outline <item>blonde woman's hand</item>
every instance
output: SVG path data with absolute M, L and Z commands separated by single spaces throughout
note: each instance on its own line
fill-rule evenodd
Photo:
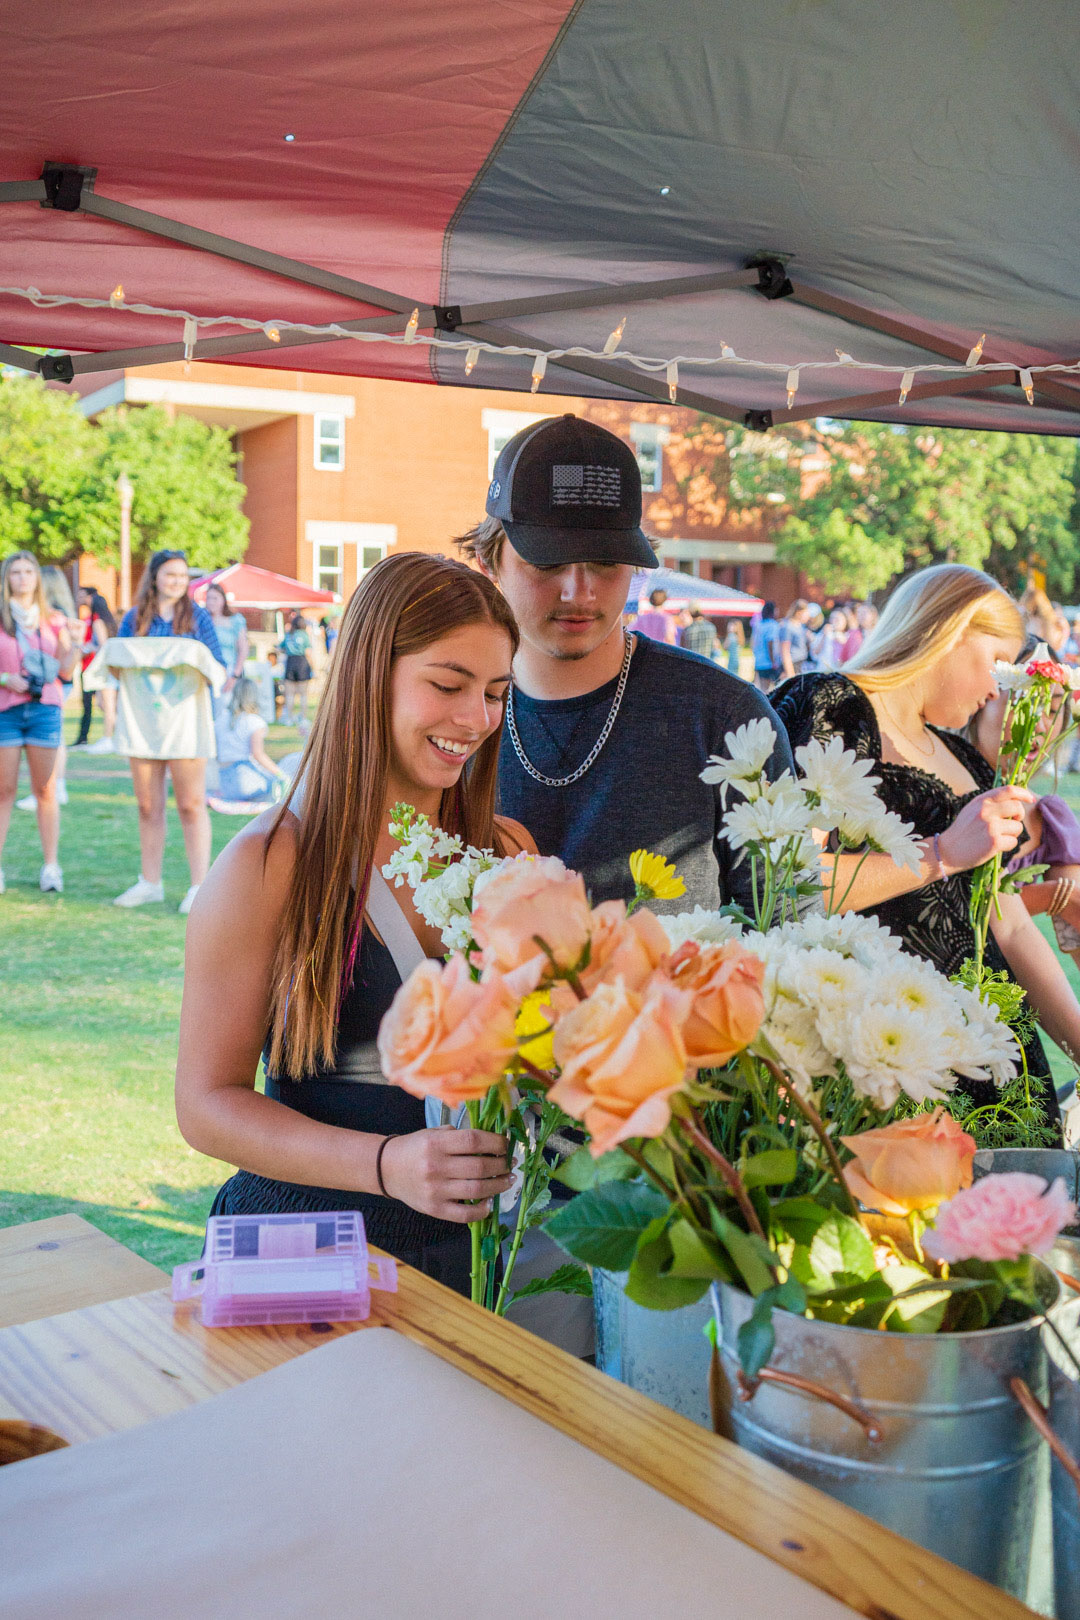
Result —
M 1026 835 L 1024 817 L 1037 802 L 1037 796 L 1027 788 L 1000 786 L 977 796 L 965 805 L 949 828 L 939 838 L 939 852 L 946 869 L 953 871 L 967 870 L 981 865 L 999 854 L 1012 853 L 1018 840 Z
M 381 1168 L 383 1184 L 388 1195 L 427 1215 L 454 1222 L 465 1223 L 478 1220 L 490 1213 L 492 1200 L 509 1189 L 512 1180 L 508 1172 L 508 1145 L 505 1137 L 471 1128 L 440 1127 L 392 1137 L 383 1149 Z

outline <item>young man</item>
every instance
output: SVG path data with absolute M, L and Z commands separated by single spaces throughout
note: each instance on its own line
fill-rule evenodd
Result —
M 500 754 L 500 809 L 526 825 L 544 854 L 555 854 L 583 874 L 593 902 L 633 896 L 628 860 L 632 852 L 643 847 L 673 860 L 686 885 L 685 897 L 662 906 L 669 911 L 749 902 L 749 862 L 738 864 L 727 843 L 716 841 L 723 813 L 718 788 L 703 784 L 699 775 L 710 754 L 726 754 L 725 735 L 748 721 L 764 716 L 777 733 L 768 773 L 774 776 L 793 765 L 787 738 L 765 699 L 748 685 L 693 653 L 623 631 L 622 618 L 632 571 L 658 565 L 641 527 L 641 483 L 635 458 L 625 442 L 599 426 L 570 415 L 529 426 L 509 441 L 498 458 L 487 497 L 488 517 L 458 543 L 498 583 L 515 613 L 521 634 Z
M 690 601 L 689 606 L 689 622 L 682 628 L 679 644 L 686 649 L 707 658 L 712 662 L 715 658 L 718 646 L 718 637 L 715 624 L 702 613 L 699 601 Z

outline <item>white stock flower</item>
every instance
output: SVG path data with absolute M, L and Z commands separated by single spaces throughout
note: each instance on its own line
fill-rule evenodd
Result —
M 825 831 L 832 830 L 842 815 L 870 815 L 881 806 L 875 791 L 879 778 L 870 775 L 874 763 L 869 760 L 859 760 L 853 751 L 845 749 L 839 736 L 834 735 L 824 744 L 815 739 L 795 749 L 795 759 L 800 768 L 802 789 L 811 796 L 815 804 L 815 825 Z
M 736 850 L 750 843 L 768 845 L 782 844 L 789 839 L 809 837 L 812 826 L 812 813 L 795 781 L 786 773 L 757 798 L 740 802 L 725 813 L 721 835 Z
M 721 802 L 726 803 L 727 789 L 734 784 L 750 797 L 754 796 L 754 785 L 758 783 L 776 746 L 776 732 L 772 723 L 764 718 L 758 718 L 725 735 L 724 742 L 728 756 L 710 755 L 706 767 L 700 772 L 700 779 L 710 785 L 721 784 Z
M 734 919 L 696 904 L 693 911 L 676 914 L 657 914 L 657 918 L 667 935 L 673 952 L 689 939 L 702 945 L 713 944 L 722 944 L 732 939 L 741 937 L 741 929 Z
M 996 661 L 993 668 L 994 679 L 1000 691 L 1011 692 L 1025 692 L 1034 684 L 1034 677 L 1028 675 L 1025 667 L 1001 661 Z

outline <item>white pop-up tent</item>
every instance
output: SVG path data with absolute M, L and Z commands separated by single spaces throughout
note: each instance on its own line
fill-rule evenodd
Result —
M 794 0 L 779 8 L 745 0 L 517 0 L 407 0 L 379 9 L 338 0 L 225 0 L 197 9 L 159 0 L 126 10 L 94 0 L 55 0 L 0 17 L 3 87 L 0 108 L 0 359 L 58 379 L 187 356 L 488 387 L 527 387 L 677 402 L 759 427 L 822 415 L 1074 434 L 1080 426 L 1080 208 L 1080 10 L 1060 0 L 994 7 L 981 0 L 916 0 L 884 7 L 853 0 Z M 26 346 L 68 351 L 41 361 Z

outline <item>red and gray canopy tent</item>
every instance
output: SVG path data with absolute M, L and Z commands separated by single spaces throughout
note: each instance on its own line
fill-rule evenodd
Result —
M 291 329 L 293 321 L 384 334 L 417 333 L 540 353 L 577 346 L 592 352 L 551 360 L 543 391 L 677 402 L 758 427 L 822 415 L 1069 434 L 1080 429 L 1080 377 L 1070 368 L 1080 353 L 1080 208 L 1080 10 L 1059 0 L 990 7 L 985 0 L 911 0 L 903 6 L 867 6 L 864 0 L 723 0 L 516 0 L 406 0 L 380 8 L 347 0 L 222 0 L 200 7 L 156 0 L 128 9 L 94 0 L 56 0 L 1 17 L 0 360 L 57 379 L 184 356 L 180 316 L 138 315 L 129 305 L 274 323 L 276 338 L 232 325 L 194 331 L 196 358 L 498 388 L 527 388 L 535 358 L 484 351 L 466 378 L 467 349 L 367 342 Z M 106 299 L 122 284 L 121 308 L 37 307 L 24 292 Z M 651 370 L 603 353 L 604 339 L 628 315 L 620 351 L 656 361 Z M 40 359 L 25 346 L 67 351 Z

